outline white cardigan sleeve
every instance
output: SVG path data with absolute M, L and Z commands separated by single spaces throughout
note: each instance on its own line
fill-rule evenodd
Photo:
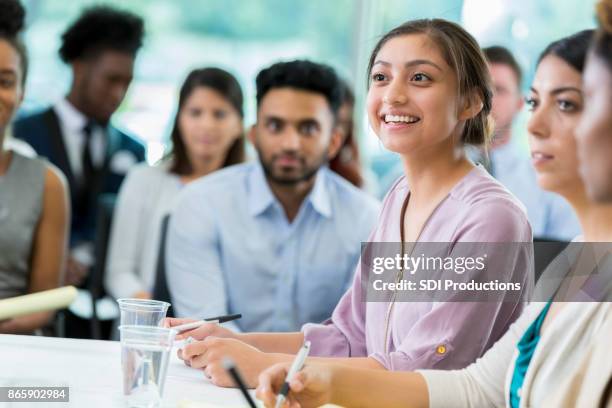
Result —
M 115 298 L 132 297 L 135 292 L 148 290 L 140 276 L 138 266 L 142 257 L 143 245 L 147 237 L 142 236 L 144 230 L 143 223 L 152 221 L 146 218 L 148 213 L 144 208 L 147 204 L 146 191 L 152 187 L 148 175 L 149 168 L 139 165 L 129 172 L 121 187 L 114 213 L 108 253 L 106 270 L 104 280 L 106 290 Z
M 480 358 L 464 369 L 448 371 L 438 370 L 417 370 L 425 379 L 428 387 L 430 407 L 458 408 L 471 407 L 504 407 L 506 402 L 505 387 L 507 372 L 512 363 L 517 344 L 525 331 L 546 304 L 539 302 L 530 304 L 519 318 L 510 327 L 503 337 L 499 340 Z

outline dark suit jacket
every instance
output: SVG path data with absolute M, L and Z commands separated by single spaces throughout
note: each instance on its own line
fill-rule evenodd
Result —
M 41 156 L 45 157 L 65 174 L 71 191 L 71 207 L 76 209 L 77 191 L 75 179 L 71 169 L 60 126 L 59 119 L 52 107 L 40 112 L 18 119 L 13 125 L 13 136 L 26 142 Z M 101 194 L 110 193 L 116 194 L 126 174 L 115 172 L 112 165 L 113 157 L 119 153 L 125 154 L 130 152 L 138 163 L 145 160 L 145 147 L 132 137 L 114 127 L 109 125 L 107 132 L 107 151 L 99 180 L 94 191 L 94 196 L 97 197 Z M 95 235 L 95 229 L 96 205 L 91 205 L 84 217 L 73 213 L 71 225 L 70 243 L 72 247 L 81 242 L 93 242 Z M 93 201 L 97 203 L 97 199 Z

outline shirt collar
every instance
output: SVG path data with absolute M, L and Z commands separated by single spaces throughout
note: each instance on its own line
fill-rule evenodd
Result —
M 65 98 L 63 98 L 55 104 L 55 110 L 59 117 L 62 123 L 69 131 L 74 132 L 81 132 L 88 122 L 88 118 L 82 113 L 78 110 Z
M 266 179 L 261 163 L 258 160 L 254 165 L 248 177 L 248 205 L 251 216 L 256 216 L 261 214 L 277 201 L 270 188 Z M 311 204 L 314 210 L 323 216 L 328 217 L 332 216 L 331 204 L 326 179 L 330 170 L 324 167 L 317 172 L 314 186 L 312 190 L 308 195 L 304 201 Z

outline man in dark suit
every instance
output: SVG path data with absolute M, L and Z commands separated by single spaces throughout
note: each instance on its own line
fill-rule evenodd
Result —
M 110 124 L 111 117 L 122 101 L 132 80 L 135 56 L 142 43 L 144 25 L 141 18 L 131 13 L 104 6 L 97 6 L 85 10 L 77 20 L 64 32 L 59 53 L 63 61 L 71 67 L 73 78 L 68 95 L 50 108 L 18 120 L 13 127 L 14 136 L 28 143 L 40 156 L 44 156 L 63 171 L 67 178 L 71 192 L 72 221 L 70 239 L 71 249 L 67 267 L 66 282 L 70 284 L 82 284 L 90 266 L 94 263 L 93 248 L 97 202 L 101 193 L 117 193 L 128 167 L 145 159 L 145 148 L 140 142 Z

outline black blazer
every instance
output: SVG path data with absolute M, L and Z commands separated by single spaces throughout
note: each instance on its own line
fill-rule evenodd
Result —
M 61 170 L 67 178 L 71 194 L 71 207 L 76 208 L 77 202 L 75 177 L 72 172 L 62 134 L 58 117 L 53 108 L 47 109 L 21 118 L 13 123 L 13 135 L 17 138 L 26 142 L 36 151 L 38 155 L 46 158 Z M 118 154 L 131 154 L 137 163 L 145 160 L 145 147 L 137 140 L 109 124 L 107 131 L 107 150 L 103 166 L 94 193 L 95 197 L 105 193 L 111 193 L 116 194 L 125 176 L 125 172 L 116 172 L 112 167 L 113 158 Z M 96 206 L 92 205 L 84 216 L 78 216 L 73 212 L 71 227 L 70 241 L 71 247 L 81 242 L 93 242 L 95 235 L 95 226 Z

